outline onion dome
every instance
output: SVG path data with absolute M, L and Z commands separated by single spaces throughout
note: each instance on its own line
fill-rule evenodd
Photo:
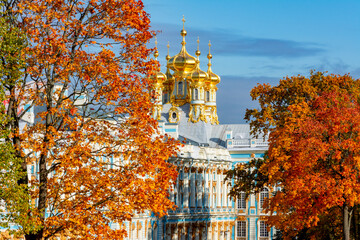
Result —
M 161 83 L 165 81 L 166 81 L 166 75 L 164 73 L 160 72 L 156 72 L 155 75 L 153 75 L 149 78 L 154 79 L 157 81 L 155 82 Z
M 161 84 L 165 81 L 166 81 L 167 78 L 165 74 L 161 72 L 157 71 L 155 74 L 150 76 L 150 79 L 157 81 L 153 84 Z M 157 48 L 157 47 L 154 48 L 156 48 L 153 57 L 154 55 L 156 62 L 159 55 Z M 155 45 L 157 46 L 157 40 L 155 40 Z
M 211 44 L 209 40 L 209 55 L 208 53 L 207 57 L 209 61 L 208 64 L 208 68 L 207 73 L 209 77 L 209 82 L 215 85 L 219 83 L 220 81 L 220 77 L 216 74 L 212 72 L 211 65 L 212 65 L 211 62 L 212 56 L 210 52 L 210 50 Z
M 196 64 L 197 62 L 195 70 L 193 71 L 191 75 L 191 79 L 195 82 L 203 82 L 208 78 L 208 74 L 200 69 L 200 62 L 199 57 L 201 53 L 199 50 L 199 37 L 197 41 L 198 45 L 197 49 L 195 53 L 195 54 L 197 57 Z
M 185 19 L 184 18 L 182 19 L 183 23 L 183 28 L 181 31 L 181 35 L 183 39 L 181 43 L 182 47 L 179 53 L 168 60 L 167 67 L 174 71 L 183 72 L 189 73 L 189 72 L 193 71 L 196 66 L 196 58 L 188 54 L 185 47 L 186 43 L 185 41 L 185 37 L 187 34 L 186 30 L 184 28 Z

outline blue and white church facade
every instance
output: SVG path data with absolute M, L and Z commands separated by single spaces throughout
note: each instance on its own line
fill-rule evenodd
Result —
M 153 216 L 140 218 L 128 225 L 129 239 L 151 239 L 155 240 L 168 239 L 186 240 L 190 239 L 199 240 L 205 239 L 214 240 L 267 240 L 274 239 L 276 230 L 272 228 L 268 231 L 262 204 L 273 190 L 264 188 L 260 194 L 252 195 L 245 199 L 245 194 L 240 194 L 240 198 L 235 200 L 229 198 L 230 184 L 225 179 L 226 172 L 240 163 L 244 163 L 255 157 L 261 159 L 268 147 L 267 138 L 251 138 L 249 124 L 219 124 L 217 115 L 216 100 L 217 85 L 220 81 L 220 77 L 211 71 L 211 61 L 210 44 L 209 42 L 208 68 L 206 72 L 201 70 L 199 66 L 200 49 L 195 52 L 196 57 L 191 56 L 186 50 L 185 44 L 186 29 L 181 30 L 182 41 L 180 53 L 172 57 L 166 55 L 167 65 L 167 70 L 165 74 L 158 72 L 153 76 L 155 84 L 154 89 L 157 94 L 153 116 L 158 120 L 160 133 L 169 135 L 184 142 L 184 146 L 179 150 L 178 155 L 168 160 L 177 166 L 179 175 L 174 186 L 170 191 L 170 198 L 176 204 L 177 208 L 168 212 L 167 216 L 160 218 Z M 156 50 L 154 56 L 159 57 Z

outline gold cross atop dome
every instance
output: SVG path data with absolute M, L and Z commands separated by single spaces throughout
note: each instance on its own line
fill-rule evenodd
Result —
M 184 14 L 182 19 L 183 25 L 183 30 L 185 30 L 184 27 L 185 21 Z
M 187 34 L 187 33 L 184 26 L 185 26 L 185 21 L 184 14 L 182 19 L 183 25 L 183 29 L 181 31 L 181 35 L 183 38 L 183 39 L 181 43 L 184 47 L 186 44 L 185 37 Z
M 207 56 L 207 57 L 209 60 L 208 67 L 210 65 L 211 67 L 211 63 L 210 60 L 212 57 L 211 53 L 210 52 L 211 48 L 211 44 L 210 39 L 208 44 L 209 48 L 209 52 Z
M 169 50 L 169 46 L 170 48 L 169 43 L 169 42 L 168 40 L 167 47 L 167 51 L 166 60 L 168 61 L 170 59 Z

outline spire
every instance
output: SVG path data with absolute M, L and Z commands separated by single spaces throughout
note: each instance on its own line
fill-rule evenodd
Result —
M 212 66 L 211 62 L 212 56 L 210 52 L 211 48 L 211 44 L 210 39 L 208 44 L 209 48 L 209 52 L 207 56 L 208 60 L 209 60 L 208 63 L 208 71 L 211 71 L 211 64 Z
M 169 42 L 168 40 L 167 47 L 167 51 L 166 60 L 168 61 L 170 59 L 169 50 Z
M 201 83 L 205 81 L 208 77 L 207 73 L 201 70 L 200 67 L 200 62 L 199 57 L 201 53 L 199 49 L 199 38 L 198 36 L 197 43 L 197 50 L 195 52 L 196 57 L 197 55 L 196 62 L 196 66 L 194 70 L 191 75 L 191 80 L 192 78 L 193 82 L 201 82 Z
M 210 40 L 208 45 L 209 47 L 209 52 L 207 56 L 208 60 L 208 68 L 207 72 L 209 76 L 209 80 L 215 85 L 219 83 L 220 81 L 220 77 L 214 73 L 212 72 L 211 65 L 212 67 L 211 61 L 212 57 L 211 52 L 211 45 Z
M 185 21 L 184 14 L 182 19 L 183 25 L 183 30 L 185 30 L 184 27 Z
M 168 40 L 167 47 L 167 54 L 165 58 L 167 60 L 166 71 L 165 75 L 166 75 L 168 80 L 172 79 L 172 73 L 171 75 L 168 63 L 171 57 L 170 57 L 169 53 L 169 49 L 170 45 L 169 47 L 169 42 Z
M 150 77 L 156 80 L 159 84 L 162 84 L 165 80 L 166 82 L 166 75 L 157 70 L 156 70 L 155 74 L 152 76 Z M 157 58 L 159 55 L 159 53 L 157 49 L 157 39 L 155 36 L 155 50 L 153 56 L 154 56 L 156 61 L 158 61 Z
M 155 51 L 153 57 L 154 55 L 156 62 L 157 60 L 157 58 L 159 55 L 157 48 L 157 39 L 155 35 Z
M 183 38 L 182 42 L 181 43 L 183 47 L 184 49 L 186 44 L 185 37 L 187 34 L 186 30 L 185 29 L 185 21 L 184 14 L 182 19 L 183 25 L 183 27 L 181 31 L 181 35 Z
M 199 38 L 198 36 L 197 43 L 197 51 L 196 49 L 195 55 L 197 56 L 197 60 L 199 61 L 199 57 L 201 53 L 199 49 Z

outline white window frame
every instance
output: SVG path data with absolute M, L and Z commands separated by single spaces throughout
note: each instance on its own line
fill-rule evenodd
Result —
M 237 200 L 237 208 L 240 209 L 246 209 L 246 202 L 245 193 L 243 192 L 241 192 L 238 199 Z
M 247 226 L 246 221 L 237 221 L 237 226 L 236 231 L 237 237 L 247 238 L 246 237 L 246 232 Z
M 267 226 L 268 226 L 266 222 L 267 221 L 260 221 L 259 228 L 259 236 L 262 237 L 269 237 L 269 232 L 267 230 Z
M 259 206 L 261 210 L 263 207 L 263 205 L 266 198 L 269 198 L 269 189 L 267 188 L 263 188 L 261 192 L 260 193 L 260 200 L 259 202 L 260 206 Z

